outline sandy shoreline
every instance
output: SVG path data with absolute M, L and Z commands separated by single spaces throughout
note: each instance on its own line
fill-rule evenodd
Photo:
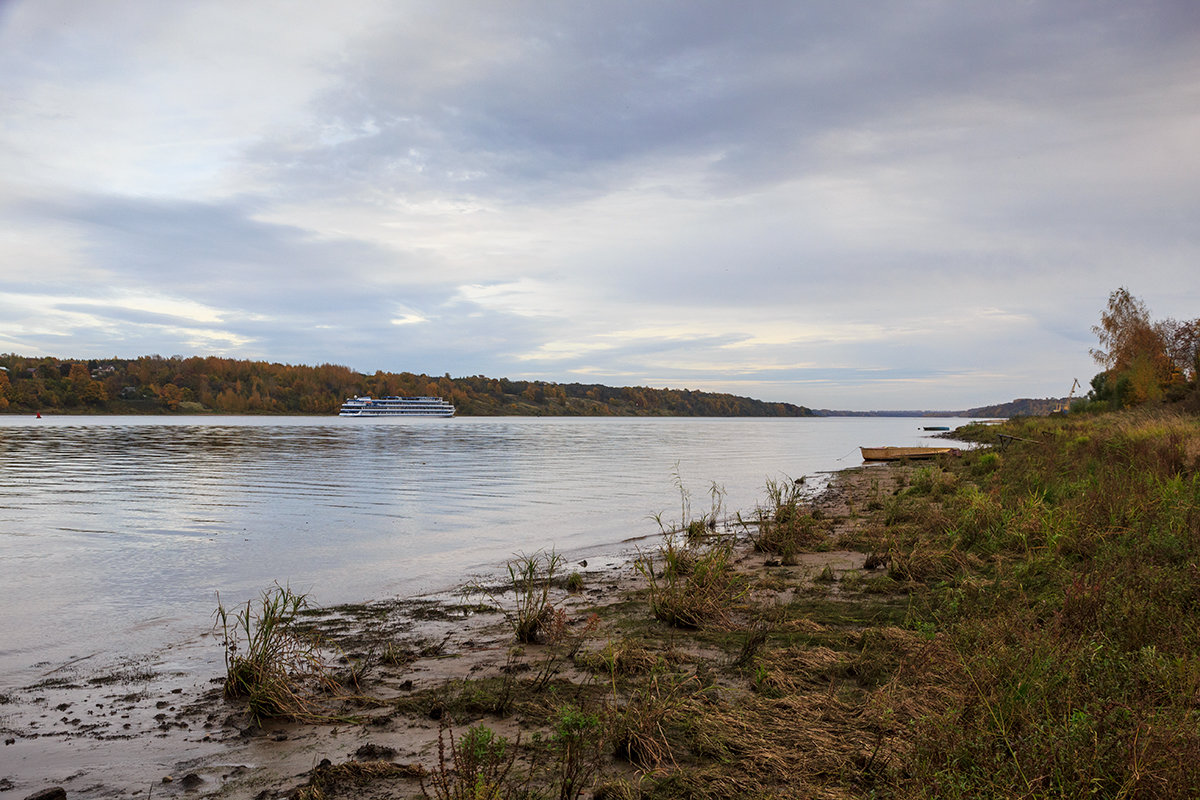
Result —
M 336 675 L 366 664 L 359 688 L 329 702 L 330 711 L 356 720 L 315 723 L 268 721 L 259 725 L 220 692 L 221 674 L 198 676 L 178 667 L 182 652 L 96 676 L 82 664 L 0 698 L 0 726 L 5 743 L 0 752 L 0 794 L 21 799 L 49 787 L 62 786 L 70 799 L 114 796 L 268 798 L 292 796 L 337 765 L 360 765 L 345 774 L 356 776 L 345 795 L 360 798 L 421 796 L 418 774 L 438 769 L 438 731 L 452 721 L 455 731 L 480 722 L 511 738 L 547 729 L 535 710 L 546 703 L 533 692 L 499 713 L 488 713 L 488 693 L 548 672 L 545 685 L 583 697 L 603 694 L 602 679 L 586 660 L 616 642 L 641 641 L 677 666 L 691 660 L 696 674 L 722 658 L 704 634 L 670 629 L 650 617 L 641 596 L 645 583 L 627 552 L 566 565 L 562 573 L 581 572 L 585 589 L 576 593 L 556 586 L 550 599 L 563 612 L 565 637 L 576 640 L 574 657 L 566 658 L 552 646 L 536 644 L 514 649 L 513 632 L 493 602 L 507 603 L 505 595 L 469 594 L 381 601 L 326 609 L 309 621 L 340 656 L 332 665 Z M 735 552 L 737 570 L 747 577 L 755 604 L 788 603 L 823 573 L 833 578 L 863 570 L 865 555 L 843 545 L 866 520 L 860 513 L 902 467 L 877 466 L 840 471 L 810 505 L 825 522 L 824 541 L 786 565 L 760 552 L 731 524 L 723 532 L 738 537 Z M 635 777 L 642 769 L 612 761 L 608 771 Z M 211 634 L 188 644 L 191 648 L 221 648 Z M 341 796 L 337 781 L 326 781 L 323 797 Z M 711 691 L 739 691 L 733 682 L 716 680 Z M 657 536 L 627 546 L 627 550 L 654 548 Z M 479 698 L 463 700 L 473 690 Z

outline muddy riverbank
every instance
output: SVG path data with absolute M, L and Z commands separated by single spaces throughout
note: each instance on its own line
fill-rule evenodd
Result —
M 659 536 L 644 540 L 609 558 L 557 565 L 542 634 L 522 645 L 513 634 L 523 587 L 503 582 L 450 595 L 341 606 L 301 615 L 299 627 L 321 638 L 327 659 L 326 687 L 315 692 L 307 720 L 253 718 L 244 702 L 225 698 L 220 670 L 197 677 L 184 663 L 202 649 L 209 660 L 221 649 L 220 633 L 206 634 L 161 657 L 95 674 L 83 659 L 1 699 L 0 792 L 20 798 L 61 785 L 70 797 L 432 797 L 462 773 L 449 740 L 482 728 L 508 741 L 508 781 L 561 794 L 563 709 L 575 709 L 588 720 L 574 790 L 582 796 L 632 796 L 678 778 L 681 771 L 728 783 L 730 789 L 783 785 L 798 767 L 817 775 L 833 770 L 868 770 L 887 763 L 891 726 L 873 706 L 878 683 L 854 674 L 867 629 L 902 638 L 903 594 L 871 582 L 885 565 L 869 532 L 885 499 L 904 481 L 909 466 L 893 465 L 841 471 L 815 499 L 792 493 L 800 546 L 771 550 L 754 520 L 761 516 L 779 529 L 779 498 L 737 518 L 713 520 L 677 544 L 700 569 L 714 550 L 725 551 L 727 587 L 710 616 L 693 620 L 662 614 L 670 568 Z M 805 719 L 775 744 L 805 748 L 791 756 L 773 751 L 769 724 L 755 724 L 745 713 Z M 848 784 L 839 778 L 817 794 L 843 796 Z M 683 597 L 698 595 L 709 588 L 679 584 Z M 771 687 L 771 680 L 799 681 L 810 686 Z M 734 740 L 722 741 L 743 725 L 752 726 Z M 803 661 L 782 670 L 780 658 Z M 889 649 L 904 657 L 908 644 Z

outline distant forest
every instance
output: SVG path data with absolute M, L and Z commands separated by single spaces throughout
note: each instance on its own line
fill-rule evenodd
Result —
M 0 354 L 0 412 L 132 413 L 334 414 L 350 396 L 441 396 L 455 405 L 461 415 L 498 415 L 791 417 L 812 416 L 810 409 L 786 403 L 770 403 L 733 395 L 695 391 L 499 379 L 477 376 L 456 378 L 420 374 L 377 372 L 368 376 L 337 365 L 303 366 L 213 357 L 144 357 L 81 360 L 28 357 Z

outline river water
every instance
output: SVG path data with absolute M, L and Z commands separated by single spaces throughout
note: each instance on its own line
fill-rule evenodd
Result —
M 921 426 L 961 424 L 964 420 L 893 418 L 718 419 L 474 418 L 405 420 L 322 417 L 7 417 L 0 417 L 0 604 L 4 616 L 0 646 L 0 688 L 16 687 L 77 658 L 151 651 L 210 627 L 218 591 L 226 606 L 247 599 L 275 582 L 289 585 L 322 605 L 444 590 L 498 569 L 513 555 L 552 548 L 573 560 L 630 549 L 630 541 L 659 531 L 653 515 L 680 520 L 684 491 L 695 515 L 710 510 L 712 485 L 720 487 L 727 511 L 749 511 L 761 500 L 767 479 L 788 480 L 861 464 L 857 445 L 929 445 Z

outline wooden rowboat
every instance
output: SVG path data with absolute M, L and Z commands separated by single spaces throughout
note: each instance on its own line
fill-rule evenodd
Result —
M 860 447 L 863 461 L 887 461 L 907 459 L 933 458 L 938 455 L 950 453 L 956 448 L 946 447 Z

